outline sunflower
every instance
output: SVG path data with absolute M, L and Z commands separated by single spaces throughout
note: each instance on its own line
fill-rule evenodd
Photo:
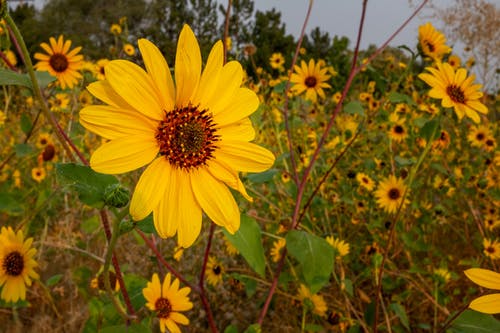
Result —
M 16 234 L 11 227 L 2 227 L 0 233 L 0 287 L 3 286 L 0 298 L 8 302 L 15 302 L 26 299 L 26 286 L 32 285 L 32 279 L 38 279 L 39 275 L 33 270 L 38 264 L 33 258 L 36 253 L 36 249 L 31 247 L 34 238 L 24 239 L 23 231 L 19 230 Z
M 437 62 L 437 68 L 425 67 L 431 74 L 427 73 L 420 74 L 417 76 L 433 88 L 429 92 L 430 97 L 442 100 L 441 105 L 447 108 L 453 107 L 460 121 L 465 115 L 470 118 L 476 123 L 480 123 L 480 118 L 477 112 L 487 114 L 489 109 L 478 100 L 484 95 L 480 90 L 483 85 L 471 83 L 475 80 L 475 75 L 467 76 L 467 72 L 463 67 L 456 71 L 447 63 L 443 63 Z
M 484 125 L 479 125 L 477 126 L 472 126 L 468 135 L 467 134 L 467 139 L 471 144 L 471 146 L 476 147 L 482 147 L 484 144 L 487 137 L 491 136 L 491 133 L 488 127 Z
M 484 248 L 483 253 L 488 257 L 492 259 L 500 259 L 500 243 L 496 240 L 492 240 L 484 238 L 483 241 L 483 246 Z
M 207 282 L 211 285 L 215 287 L 218 284 L 222 282 L 224 269 L 221 263 L 214 257 L 210 256 L 207 263 L 205 271 Z
M 247 200 L 251 200 L 238 176 L 238 172 L 261 172 L 268 169 L 274 162 L 274 156 L 270 151 L 250 142 L 256 135 L 248 116 L 256 110 L 259 104 L 258 96 L 249 89 L 240 87 L 243 76 L 242 66 L 234 60 L 223 65 L 223 48 L 221 40 L 211 50 L 205 69 L 201 75 L 202 64 L 199 45 L 190 27 L 185 25 L 181 31 L 178 43 L 175 67 L 175 86 L 167 63 L 157 47 L 146 39 L 140 39 L 138 43 L 147 71 L 129 61 L 123 60 L 112 60 L 106 67 L 106 80 L 94 82 L 87 87 L 93 95 L 109 105 L 93 105 L 80 110 L 80 121 L 83 126 L 110 141 L 98 148 L 91 157 L 90 164 L 95 171 L 107 174 L 118 174 L 131 171 L 149 164 L 138 181 L 130 205 L 130 213 L 134 220 L 142 220 L 152 212 L 155 226 L 159 235 L 164 238 L 178 234 L 178 243 L 185 248 L 193 244 L 201 231 L 202 209 L 210 219 L 234 234 L 240 226 L 240 213 L 237 203 L 227 186 L 240 192 Z
M 295 65 L 294 68 L 295 72 L 291 76 L 291 81 L 295 85 L 290 89 L 297 94 L 302 94 L 305 90 L 305 98 L 313 102 L 317 102 L 317 95 L 324 99 L 325 95 L 323 88 L 330 88 L 331 86 L 326 82 L 331 76 L 327 72 L 327 68 L 321 68 L 320 63 L 316 64 L 312 58 L 307 65 L 305 61 L 301 61 L 301 66 Z
M 170 333 L 177 333 L 182 332 L 177 324 L 185 325 L 189 325 L 189 319 L 179 312 L 192 309 L 193 305 L 188 296 L 191 290 L 189 287 L 178 288 L 180 283 L 178 279 L 176 279 L 171 283 L 172 278 L 170 273 L 167 274 L 162 285 L 157 273 L 153 274 L 151 282 L 147 282 L 147 287 L 143 289 L 143 294 L 147 302 L 146 305 L 151 311 L 155 311 L 160 321 L 160 328 L 161 332 L 166 332 L 167 328 Z
M 46 173 L 45 168 L 41 167 L 37 167 L 33 168 L 31 173 L 32 175 L 33 180 L 34 180 L 39 183 L 45 179 L 46 175 Z
M 357 173 L 356 175 L 356 179 L 360 185 L 366 189 L 371 192 L 374 189 L 375 183 L 369 176 L 364 173 Z
M 270 58 L 269 60 L 270 64 L 273 69 L 283 69 L 283 66 L 285 62 L 285 60 L 282 54 L 280 53 L 273 53 Z
M 286 245 L 286 241 L 285 238 L 281 238 L 279 239 L 273 243 L 273 246 L 271 250 L 272 261 L 274 262 L 278 262 L 282 256 L 283 250 L 284 249 Z
M 105 73 L 104 69 L 106 65 L 110 62 L 110 60 L 105 58 L 102 58 L 97 61 L 95 65 L 95 75 L 98 80 L 104 80 L 105 78 Z
M 312 305 L 312 309 L 313 313 L 323 317 L 325 316 L 328 309 L 325 301 L 323 296 L 316 294 L 312 294 L 308 288 L 304 284 L 300 284 L 298 295 L 299 300 L 303 303 L 308 302 Z
M 123 46 L 123 50 L 128 56 L 132 56 L 135 55 L 135 50 L 134 46 L 128 43 L 125 43 Z
M 461 60 L 459 56 L 453 54 L 449 56 L 447 61 L 453 68 L 454 69 L 458 69 L 461 65 Z
M 333 236 L 328 236 L 327 235 L 326 240 L 335 250 L 337 256 L 339 257 L 343 257 L 350 253 L 350 245 L 342 240 Z
M 475 283 L 483 287 L 496 290 L 500 290 L 500 274 L 496 272 L 489 270 L 478 268 L 472 268 L 465 271 L 464 272 L 467 277 Z M 470 308 L 476 311 L 489 314 L 493 314 L 500 313 L 500 293 L 492 294 L 479 297 L 472 301 L 469 305 Z
M 112 24 L 110 28 L 110 32 L 114 35 L 120 35 L 122 33 L 122 29 L 120 25 L 118 24 Z
M 404 124 L 404 119 L 398 121 L 394 124 L 391 127 L 389 131 L 389 138 L 393 141 L 399 143 L 406 139 L 408 136 L 408 132 L 403 124 Z
M 403 196 L 407 188 L 402 179 L 392 175 L 379 182 L 378 188 L 374 193 L 377 200 L 378 205 L 388 213 L 395 213 L 401 204 L 403 209 L 408 203 L 410 201 L 406 198 L 403 203 Z
M 76 47 L 70 51 L 71 41 L 69 40 L 64 41 L 62 34 L 57 40 L 53 37 L 49 38 L 50 46 L 46 43 L 41 43 L 40 46 L 49 54 L 35 53 L 34 58 L 39 60 L 35 66 L 36 69 L 40 71 L 48 71 L 51 75 L 56 77 L 62 89 L 67 87 L 71 89 L 78 81 L 83 76 L 78 72 L 83 66 L 83 55 L 78 55 L 82 47 Z
M 426 24 L 419 27 L 419 44 L 423 54 L 435 60 L 440 60 L 444 54 L 451 52 L 451 48 L 446 45 L 446 39 L 444 35 L 440 32 L 436 30 L 430 22 L 427 22 Z

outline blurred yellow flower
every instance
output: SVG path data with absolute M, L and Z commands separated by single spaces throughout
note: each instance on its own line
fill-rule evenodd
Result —
M 291 77 L 290 81 L 295 84 L 291 87 L 291 91 L 299 95 L 305 92 L 305 98 L 316 103 L 318 94 L 322 98 L 326 97 L 323 88 L 332 88 L 326 81 L 332 76 L 327 73 L 327 69 L 323 68 L 312 59 L 311 59 L 308 64 L 304 61 L 301 61 L 301 66 L 295 65 L 294 68 L 294 72 Z

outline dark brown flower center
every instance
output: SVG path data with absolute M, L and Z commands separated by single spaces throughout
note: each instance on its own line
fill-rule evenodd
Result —
M 220 275 L 222 271 L 221 267 L 219 265 L 215 265 L 213 268 L 213 273 L 216 275 Z
M 172 311 L 172 306 L 169 300 L 163 297 L 158 299 L 155 303 L 155 308 L 157 312 L 157 317 L 160 318 L 167 319 Z
M 45 148 L 42 154 L 42 157 L 44 161 L 50 161 L 54 158 L 55 154 L 55 148 L 52 144 L 48 144 Z
M 446 92 L 453 102 L 458 103 L 464 104 L 465 102 L 465 95 L 463 90 L 459 87 L 453 84 L 447 87 Z
M 18 251 L 14 251 L 9 253 L 4 257 L 4 259 L 2 265 L 2 267 L 6 274 L 10 276 L 20 276 L 24 268 L 24 259 L 22 255 Z
M 165 119 L 160 122 L 156 136 L 157 141 L 160 147 L 160 154 L 164 156 L 170 163 L 178 168 L 187 170 L 205 165 L 207 161 L 213 157 L 213 153 L 217 148 L 216 143 L 219 139 L 213 122 L 212 115 L 207 113 L 207 110 L 200 110 L 196 107 L 190 105 L 183 108 L 177 108 L 169 112 L 165 112 Z
M 478 133 L 476 134 L 476 138 L 478 141 L 482 141 L 485 137 L 484 133 Z
M 308 88 L 312 88 L 316 87 L 317 81 L 316 77 L 312 76 L 308 76 L 305 80 L 305 84 Z
M 485 249 L 486 251 L 487 252 L 491 254 L 495 253 L 495 250 L 493 246 L 490 246 Z
M 399 190 L 395 188 L 392 188 L 388 193 L 388 195 L 391 200 L 395 200 L 399 199 L 401 195 Z
M 394 132 L 398 134 L 402 134 L 404 133 L 404 129 L 401 125 L 398 125 L 394 126 Z
M 426 40 L 424 42 L 425 46 L 426 45 L 430 52 L 434 52 L 435 50 L 435 48 L 434 43 L 433 45 L 430 41 Z
M 55 71 L 59 73 L 64 72 L 68 67 L 69 63 L 67 58 L 64 54 L 58 53 L 54 53 L 50 58 L 49 63 L 50 65 L 54 70 Z
M 495 146 L 494 145 L 494 141 L 491 139 L 489 139 L 485 141 L 485 145 L 491 147 Z

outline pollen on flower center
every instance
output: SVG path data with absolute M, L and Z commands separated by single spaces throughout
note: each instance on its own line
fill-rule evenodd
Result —
M 50 58 L 49 62 L 51 67 L 57 72 L 64 72 L 68 67 L 69 63 L 67 58 L 65 55 L 58 53 L 54 53 Z
M 317 82 L 317 81 L 316 77 L 312 76 L 308 76 L 305 80 L 305 82 L 304 82 L 307 87 L 312 88 L 316 86 Z
M 217 148 L 215 143 L 219 140 L 211 114 L 207 113 L 207 110 L 201 110 L 194 106 L 190 105 L 189 106 L 175 109 L 165 113 L 165 119 L 160 122 L 156 136 L 157 141 L 160 147 L 160 154 L 164 156 L 171 164 L 179 168 L 187 170 L 206 164 L 207 161 L 212 158 L 214 152 Z
M 447 87 L 446 91 L 448 95 L 452 100 L 453 102 L 465 104 L 465 95 L 463 90 L 459 87 L 453 84 Z
M 396 200 L 400 198 L 400 191 L 398 189 L 392 188 L 394 189 L 390 189 L 390 191 L 388 193 L 389 198 L 393 200 Z
M 3 261 L 2 266 L 3 269 L 7 275 L 14 276 L 20 276 L 24 268 L 24 260 L 22 255 L 17 251 L 13 251 L 6 255 Z
M 155 309 L 157 312 L 157 317 L 166 319 L 169 318 L 170 314 L 172 311 L 172 306 L 169 300 L 163 297 L 158 299 L 155 303 Z

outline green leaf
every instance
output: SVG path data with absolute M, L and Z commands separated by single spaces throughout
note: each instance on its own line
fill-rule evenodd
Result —
M 390 307 L 398 317 L 402 325 L 409 331 L 410 331 L 409 320 L 405 310 L 403 306 L 397 303 L 393 303 L 389 305 L 391 306 Z
M 413 158 L 405 158 L 398 156 L 397 155 L 394 159 L 398 166 L 402 167 L 412 165 L 416 162 L 415 161 Z
M 426 140 L 428 142 L 433 141 L 437 136 L 439 132 L 438 129 L 439 125 L 439 121 L 435 119 L 433 119 L 425 123 L 425 125 L 421 128 L 420 132 L 420 136 Z M 433 135 L 434 132 L 434 137 Z
M 260 227 L 254 219 L 246 215 L 241 215 L 241 222 L 239 230 L 232 236 L 224 227 L 223 232 L 232 245 L 236 247 L 248 263 L 260 276 L 264 277 L 265 273 L 265 262 L 264 249 L 262 244 Z
M 27 74 L 21 74 L 8 69 L 2 68 L 0 68 L 0 86 L 5 85 L 18 85 L 26 87 L 32 89 L 32 85 L 30 80 Z
M 237 327 L 231 324 L 232 325 L 227 326 L 224 331 L 224 333 L 238 333 L 238 331 Z
M 25 113 L 24 112 L 21 116 L 20 127 L 21 125 L 21 130 L 26 134 L 28 134 L 30 132 L 32 125 L 32 123 L 30 117 Z
M 262 331 L 262 329 L 259 324 L 252 324 L 243 332 L 246 333 L 261 333 Z
M 56 164 L 56 174 L 60 182 L 68 186 L 77 192 L 81 201 L 90 206 L 97 208 L 102 208 L 104 204 L 104 193 L 107 186 L 118 183 L 117 178 L 111 175 L 106 175 L 95 172 L 90 167 L 71 163 L 65 164 Z
M 45 71 L 36 71 L 35 74 L 35 76 L 37 80 L 40 87 L 40 88 L 44 88 L 48 86 L 48 84 L 56 80 L 56 77 L 52 76 L 49 72 Z
M 14 147 L 14 149 L 16 156 L 21 157 L 23 157 L 28 155 L 34 152 L 34 150 L 32 146 L 28 144 L 24 143 L 20 143 L 22 144 L 16 144 Z
M 415 105 L 413 98 L 405 94 L 395 92 L 391 92 L 390 94 L 389 92 L 388 98 L 391 103 L 405 103 L 409 105 Z
M 346 291 L 348 295 L 352 297 L 353 295 L 353 285 L 351 280 L 346 278 L 343 282 L 344 282 L 345 291 Z
M 80 227 L 85 234 L 90 234 L 94 232 L 98 229 L 101 224 L 101 222 L 98 216 L 97 215 L 93 215 L 93 216 L 85 220 L 81 223 L 80 222 Z
M 349 114 L 358 114 L 362 116 L 365 116 L 364 108 L 362 104 L 358 101 L 351 101 L 344 106 L 344 112 L 348 113 Z
M 145 218 L 145 219 L 138 221 L 134 223 L 136 228 L 137 228 L 143 232 L 149 234 L 156 233 L 156 229 L 155 228 L 152 213 Z
M 56 285 L 61 279 L 64 276 L 61 274 L 57 274 L 47 279 L 46 284 L 48 287 Z
M 500 321 L 496 319 L 491 315 L 484 314 L 476 311 L 470 310 L 466 310 L 454 321 L 450 329 L 454 333 L 481 333 L 500 332 Z
M 14 216 L 20 215 L 23 211 L 23 208 L 19 201 L 11 194 L 7 193 L 1 193 L 0 191 L 0 212 L 3 212 L 9 215 Z
M 263 183 L 271 181 L 274 176 L 279 171 L 276 169 L 270 169 L 264 172 L 254 174 L 250 174 L 246 177 L 254 183 Z
M 303 276 L 306 284 L 312 293 L 318 292 L 328 281 L 333 270 L 334 256 L 334 251 L 332 246 L 327 243 L 325 239 L 319 237 L 303 231 L 291 230 L 286 237 L 286 247 L 289 252 L 300 264 Z

